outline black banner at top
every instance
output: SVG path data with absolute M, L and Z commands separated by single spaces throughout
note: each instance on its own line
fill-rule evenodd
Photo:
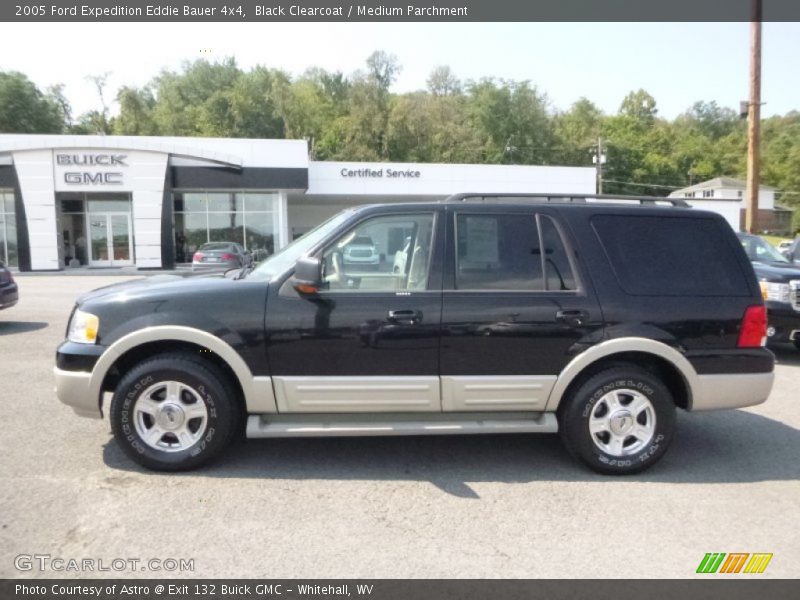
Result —
M 329 0 L 4 0 L 0 4 L 0 20 L 10 22 L 182 22 L 391 22 L 522 22 L 526 21 L 671 22 L 742 22 L 752 20 L 753 6 L 759 1 L 763 4 L 762 21 L 800 21 L 800 0 L 409 0 L 357 1 Z

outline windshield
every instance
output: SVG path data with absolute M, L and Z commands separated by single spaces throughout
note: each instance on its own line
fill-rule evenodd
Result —
M 751 262 L 769 262 L 788 263 L 789 261 L 775 248 L 771 244 L 756 236 L 741 237 L 740 240 Z
M 269 280 L 291 267 L 302 256 L 308 252 L 334 230 L 349 218 L 352 213 L 351 209 L 339 213 L 294 241 L 275 254 L 262 261 L 246 278 L 255 279 Z

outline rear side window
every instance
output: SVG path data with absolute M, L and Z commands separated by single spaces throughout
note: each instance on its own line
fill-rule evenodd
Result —
M 713 219 L 680 217 L 662 217 L 623 215 L 599 215 L 592 218 L 592 225 L 607 255 L 618 280 L 625 292 L 632 295 L 685 296 L 749 296 L 748 282 L 727 236 L 720 223 Z
M 458 214 L 456 224 L 457 249 L 456 264 L 456 288 L 464 290 L 553 291 L 575 290 L 575 281 L 565 248 L 556 227 L 550 219 L 542 215 L 516 213 L 512 214 Z

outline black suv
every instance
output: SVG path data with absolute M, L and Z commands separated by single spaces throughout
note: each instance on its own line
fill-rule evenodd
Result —
M 767 335 L 770 342 L 792 342 L 800 351 L 800 267 L 786 258 L 775 248 L 765 240 L 755 235 L 740 233 L 738 236 L 743 247 L 754 268 L 768 312 L 768 322 Z
M 628 474 L 648 468 L 664 454 L 673 436 L 676 408 L 697 411 L 748 406 L 764 402 L 772 388 L 774 357 L 766 348 L 766 312 L 759 285 L 737 236 L 719 215 L 686 208 L 681 200 L 663 206 L 653 200 L 591 197 L 456 195 L 445 202 L 364 206 L 340 213 L 254 268 L 246 267 L 233 278 L 187 278 L 160 276 L 96 290 L 79 299 L 69 320 L 67 339 L 57 350 L 57 396 L 81 415 L 101 417 L 104 392 L 111 392 L 110 421 L 117 442 L 132 459 L 152 469 L 173 470 L 193 468 L 216 456 L 243 428 L 248 438 L 275 437 L 559 432 L 570 453 L 596 471 Z M 381 259 L 367 270 L 342 258 L 350 241 L 361 236 L 371 238 Z

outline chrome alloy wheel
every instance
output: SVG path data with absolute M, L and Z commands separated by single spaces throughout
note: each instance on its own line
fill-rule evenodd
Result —
M 136 400 L 133 408 L 135 429 L 142 440 L 150 447 L 160 451 L 173 452 L 186 450 L 197 442 L 205 432 L 208 421 L 208 413 L 206 405 L 196 390 L 186 384 L 175 381 L 161 381 L 147 388 Z
M 637 391 L 626 389 L 618 389 L 603 395 L 596 403 L 590 415 L 589 426 L 592 440 L 599 449 L 612 456 L 628 456 L 638 452 L 648 445 L 654 435 L 656 423 L 655 409 L 649 399 Z

